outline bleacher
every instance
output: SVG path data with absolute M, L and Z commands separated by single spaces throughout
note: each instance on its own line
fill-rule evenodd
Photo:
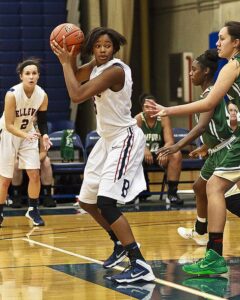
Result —
M 66 22 L 67 15 L 66 4 L 65 0 L 35 0 L 15 1 L 11 0 L 7 1 L 0 1 L 0 106 L 3 108 L 4 97 L 7 90 L 13 85 L 18 83 L 19 79 L 15 70 L 18 62 L 31 56 L 39 57 L 42 61 L 42 67 L 39 85 L 45 89 L 49 97 L 49 106 L 48 119 L 52 122 L 63 119 L 66 120 L 70 118 L 70 106 L 69 99 L 60 65 L 57 58 L 50 49 L 49 40 L 50 34 L 54 27 L 62 23 Z

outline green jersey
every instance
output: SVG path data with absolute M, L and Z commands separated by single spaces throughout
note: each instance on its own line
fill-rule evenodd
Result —
M 163 130 L 160 117 L 157 117 L 157 118 L 153 127 L 152 128 L 150 127 L 149 126 L 146 120 L 145 115 L 144 113 L 141 113 L 142 122 L 142 126 L 141 128 L 146 138 L 146 145 L 151 152 L 154 152 L 164 145 L 163 136 Z
M 233 131 L 230 126 L 230 119 L 226 104 L 224 100 L 217 105 L 215 109 L 212 117 L 205 131 L 202 135 L 202 142 L 208 146 L 208 148 L 213 148 L 218 144 L 228 139 L 232 136 L 233 132 Z M 209 93 L 212 87 L 213 86 L 209 86 L 200 96 L 200 100 L 205 98 Z M 195 115 L 196 119 L 197 123 L 199 119 L 200 118 L 196 115 Z
M 231 103 L 237 106 L 238 114 L 237 112 L 238 120 L 239 123 L 240 119 L 240 113 L 239 115 L 240 109 L 240 76 L 238 76 L 234 83 L 229 90 L 225 98 L 226 98 L 227 105 L 229 105 Z M 240 65 L 240 54 L 237 54 L 234 58 L 233 56 L 233 60 L 237 60 L 239 63 Z M 240 130 L 239 125 L 237 129 L 234 133 L 236 136 L 240 136 Z
M 227 153 L 225 157 L 216 169 L 215 168 L 216 171 L 225 172 L 226 176 L 221 175 L 221 176 L 230 180 L 234 182 L 238 181 L 240 178 L 240 154 L 239 156 L 240 150 L 240 128 L 238 125 L 238 128 L 234 131 L 234 135 L 237 137 L 233 143 L 231 144 L 231 148 Z M 237 108 L 238 114 L 239 116 L 240 106 L 240 74 L 235 80 L 233 84 L 229 90 L 225 98 L 227 105 L 230 103 L 235 104 Z M 238 54 L 232 59 L 238 61 L 239 65 L 240 63 L 240 54 Z M 228 178 L 228 174 L 231 174 L 230 178 Z M 230 173 L 227 174 L 228 170 Z

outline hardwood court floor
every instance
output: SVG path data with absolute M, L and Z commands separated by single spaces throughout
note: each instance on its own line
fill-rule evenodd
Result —
M 151 265 L 156 276 L 156 281 L 151 283 L 128 284 L 116 285 L 105 278 L 114 273 L 119 272 L 120 268 L 106 270 L 102 268 L 102 261 L 112 252 L 112 244 L 108 237 L 91 218 L 88 214 L 77 214 L 75 209 L 70 206 L 41 210 L 47 226 L 41 227 L 33 227 L 23 215 L 25 210 L 6 209 L 6 216 L 3 226 L 0 231 L 0 290 L 1 300 L 17 299 L 32 300 L 72 299 L 91 300 L 98 299 L 102 300 L 153 299 L 240 299 L 240 235 L 239 230 L 240 220 L 229 213 L 224 239 L 225 239 L 224 255 L 227 259 L 231 270 L 225 276 L 198 278 L 184 274 L 181 268 L 182 264 L 198 259 L 204 255 L 205 247 L 199 247 L 192 241 L 182 239 L 177 233 L 176 228 L 183 225 L 192 226 L 195 215 L 193 201 L 187 200 L 182 208 L 166 208 L 166 204 L 150 197 L 147 202 L 129 206 L 128 205 L 125 214 L 131 225 L 137 240 L 141 245 L 141 251 Z

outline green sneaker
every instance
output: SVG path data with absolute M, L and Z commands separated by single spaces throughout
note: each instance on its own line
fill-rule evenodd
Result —
M 203 275 L 218 274 L 227 273 L 228 269 L 225 259 L 213 250 L 211 249 L 207 251 L 206 252 L 205 257 L 194 263 L 189 265 L 184 265 L 182 269 L 187 273 L 195 275 Z
M 217 296 L 224 297 L 227 290 L 228 284 L 228 279 L 223 277 L 214 277 L 216 278 L 210 277 L 194 277 L 196 278 L 191 278 L 187 279 L 182 282 L 183 285 L 189 287 L 194 288 L 203 292 L 209 293 Z

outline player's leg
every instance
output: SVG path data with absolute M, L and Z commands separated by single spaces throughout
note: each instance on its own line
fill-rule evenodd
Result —
M 33 170 L 27 169 L 26 171 L 29 179 L 28 188 L 28 197 L 29 207 L 27 212 L 25 216 L 31 220 L 35 226 L 44 226 L 44 222 L 40 215 L 38 208 L 39 204 L 40 186 L 41 188 L 40 177 L 40 173 L 38 169 Z
M 97 205 L 98 204 L 93 204 L 85 203 L 80 200 L 79 203 L 81 208 L 91 215 L 94 219 L 108 234 L 110 238 L 114 244 L 114 246 L 112 254 L 104 261 L 103 266 L 105 268 L 111 268 L 115 266 L 125 259 L 127 257 L 126 252 L 121 243 L 113 231 L 108 223 L 102 215 Z
M 51 191 L 52 189 L 53 176 L 50 158 L 47 156 L 41 161 L 40 166 L 40 170 L 41 182 L 43 197 L 43 206 L 48 207 L 56 207 L 56 201 L 53 199 Z
M 3 221 L 3 210 L 6 200 L 8 193 L 8 189 L 11 182 L 11 178 L 7 178 L 0 175 L 0 228 Z
M 226 208 L 225 195 L 226 191 L 230 189 L 234 183 L 227 179 L 214 175 L 208 180 L 207 186 L 208 208 L 208 220 L 209 240 L 207 246 L 207 251 L 205 257 L 201 260 L 196 263 L 189 265 L 185 265 L 183 268 L 184 271 L 191 274 L 201 275 L 218 274 L 226 273 L 228 270 L 226 263 L 222 255 L 223 251 L 223 235 L 226 219 Z
M 111 277 L 111 280 L 121 283 L 134 282 L 142 280 L 151 281 L 155 278 L 151 268 L 146 262 L 139 248 L 127 219 L 123 215 L 117 206 L 117 202 L 126 203 L 135 198 L 140 192 L 146 188 L 146 184 L 142 164 L 143 157 L 144 153 L 145 141 L 143 133 L 140 128 L 136 127 L 127 129 L 126 132 L 109 143 L 107 151 L 108 155 L 103 168 L 101 179 L 99 186 L 97 203 L 102 215 L 108 223 L 114 233 L 121 243 L 123 248 L 126 252 L 130 260 L 130 268 L 126 271 Z
M 240 217 L 240 190 L 239 185 L 240 187 L 240 182 L 239 182 L 232 187 L 232 188 L 227 191 L 225 195 L 226 205 L 227 209 L 233 214 L 234 214 L 239 217 Z
M 193 183 L 193 188 L 195 195 L 197 211 L 197 216 L 194 227 L 179 227 L 178 230 L 179 235 L 186 239 L 190 239 L 194 240 L 197 244 L 202 246 L 207 244 L 208 239 L 206 234 L 207 232 L 207 202 L 206 185 L 207 181 L 200 177 Z
M 202 245 L 206 245 L 207 243 L 206 232 L 207 234 L 207 204 L 206 185 L 206 181 L 200 177 L 199 177 L 194 184 L 193 187 L 196 196 L 197 216 L 194 228 L 179 227 L 178 232 L 183 238 L 188 239 L 194 239 L 197 244 Z M 225 195 L 226 207 L 229 211 L 239 217 L 240 217 L 240 190 L 236 184 L 227 191 Z
M 183 200 L 181 199 L 177 193 L 179 180 L 181 172 L 182 160 L 182 155 L 180 151 L 177 152 L 169 156 L 167 167 L 167 171 L 168 191 L 166 201 L 166 203 L 177 204 L 183 204 Z
M 117 201 L 113 199 L 106 197 L 102 196 L 98 196 L 98 206 L 104 218 L 106 219 L 115 235 L 121 243 L 122 253 L 125 253 L 129 257 L 131 266 L 129 270 L 113 276 L 110 279 L 119 283 L 124 283 L 140 281 L 142 280 L 147 281 L 151 281 L 155 278 L 151 268 L 146 262 L 135 239 L 130 226 L 127 220 L 121 212 L 117 206 Z
M 91 215 L 94 219 L 108 234 L 110 238 L 114 244 L 114 248 L 112 254 L 105 261 L 103 265 L 106 268 L 110 268 L 116 265 L 126 257 L 126 252 L 122 250 L 122 246 L 118 239 L 115 235 L 108 223 L 101 214 L 99 209 L 97 205 L 97 196 L 102 169 L 106 158 L 105 144 L 103 139 L 99 139 L 99 140 L 92 150 L 88 158 L 87 164 L 85 168 L 84 175 L 84 179 L 81 188 L 79 197 L 79 201 L 80 207 Z
M 14 167 L 14 171 L 12 181 L 12 203 L 11 207 L 16 208 L 21 208 L 22 206 L 22 190 L 23 174 L 23 170 L 19 169 L 18 166 L 18 160 L 16 160 L 15 163 Z
M 178 232 L 182 237 L 187 238 L 194 238 L 195 242 L 199 245 L 207 245 L 208 238 L 204 235 L 207 231 L 207 200 L 206 187 L 207 181 L 212 175 L 216 167 L 221 161 L 225 156 L 228 150 L 224 148 L 218 152 L 213 154 L 208 157 L 203 166 L 200 173 L 200 177 L 194 182 L 193 187 L 196 197 L 197 218 L 196 219 L 194 228 L 179 227 Z
M 239 152 L 240 145 L 238 140 L 232 144 L 230 149 L 227 149 L 226 154 L 217 166 L 214 173 L 208 181 L 207 186 L 208 208 L 208 222 L 209 240 L 207 246 L 207 250 L 204 258 L 196 263 L 188 266 L 184 266 L 183 270 L 188 273 L 199 275 L 216 274 L 226 273 L 228 270 L 226 263 L 222 255 L 223 251 L 223 235 L 226 219 L 226 207 L 225 194 L 240 178 L 239 166 L 240 162 Z
M 18 152 L 19 160 L 19 169 L 26 169 L 27 174 L 29 179 L 28 188 L 28 203 L 29 205 L 28 210 L 25 215 L 28 218 L 33 222 L 33 225 L 40 226 L 44 226 L 44 222 L 40 215 L 38 208 L 41 183 L 40 182 L 40 164 L 38 144 L 38 140 L 31 143 L 31 149 L 29 146 L 29 141 L 23 140 L 20 145 Z
M 14 144 L 13 139 L 14 141 L 13 135 L 8 132 L 4 130 L 1 132 L 0 145 L 0 154 L 1 152 L 0 159 L 0 227 L 3 221 L 3 210 L 6 200 L 8 192 L 8 189 L 12 179 L 14 170 L 15 154 L 16 153 Z

